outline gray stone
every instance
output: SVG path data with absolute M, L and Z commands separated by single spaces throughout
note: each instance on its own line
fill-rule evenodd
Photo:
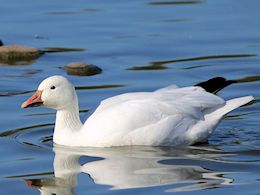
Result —
M 8 45 L 4 46 L 1 46 L 0 49 L 0 60 L 4 60 L 8 61 L 8 60 L 12 61 L 19 60 L 30 60 L 38 58 L 40 55 L 40 51 L 37 49 L 29 46 L 15 45 Z
M 68 74 L 72 75 L 85 76 L 90 76 L 94 75 L 99 74 L 102 72 L 102 69 L 95 65 L 91 64 L 84 63 L 78 62 L 72 62 L 74 63 L 70 63 L 64 66 L 64 68 Z

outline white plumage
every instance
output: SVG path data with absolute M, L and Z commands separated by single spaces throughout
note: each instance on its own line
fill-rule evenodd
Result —
M 112 97 L 102 101 L 94 113 L 82 124 L 79 119 L 78 104 L 76 93 L 74 88 L 67 79 L 61 76 L 54 76 L 46 79 L 39 86 L 38 91 L 41 95 L 37 103 L 42 102 L 43 106 L 49 107 L 57 110 L 56 121 L 54 135 L 54 142 L 58 144 L 72 146 L 82 146 L 103 147 L 133 145 L 168 146 L 179 145 L 190 145 L 198 142 L 202 142 L 206 141 L 225 114 L 240 106 L 245 104 L 253 100 L 253 96 L 249 96 L 226 101 L 215 95 L 207 92 L 202 88 L 198 86 L 179 88 L 176 86 L 171 86 L 157 90 L 153 92 L 146 92 L 128 93 Z M 36 104 L 33 102 L 29 102 L 31 98 L 23 104 L 22 107 L 28 107 Z M 54 85 L 55 89 L 51 89 Z

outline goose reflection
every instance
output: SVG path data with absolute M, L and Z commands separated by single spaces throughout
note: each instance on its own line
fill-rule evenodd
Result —
M 87 173 L 91 179 L 95 184 L 99 184 L 111 186 L 110 189 L 127 189 L 166 185 L 171 185 L 167 191 L 175 192 L 178 191 L 185 191 L 206 189 L 216 187 L 222 184 L 230 184 L 233 180 L 223 177 L 223 173 L 211 171 L 196 165 L 192 165 L 192 160 L 190 165 L 178 165 L 181 163 L 172 163 L 172 160 L 184 159 L 197 159 L 214 160 L 225 154 L 214 151 L 206 151 L 198 149 L 177 149 L 153 147 L 133 147 L 99 148 L 70 148 L 58 146 L 54 146 L 55 157 L 54 160 L 54 177 L 45 179 L 31 179 L 25 180 L 30 187 L 37 188 L 43 194 L 66 194 L 64 195 L 75 194 L 74 189 L 77 185 L 77 177 L 79 173 Z

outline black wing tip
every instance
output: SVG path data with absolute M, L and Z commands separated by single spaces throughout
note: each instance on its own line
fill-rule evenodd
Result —
M 236 80 L 227 80 L 226 78 L 222 77 L 216 77 L 212 78 L 206 81 L 202 82 L 199 83 L 194 86 L 199 86 L 206 90 L 208 92 L 216 94 L 217 92 L 226 87 L 234 83 L 238 83 L 237 82 Z

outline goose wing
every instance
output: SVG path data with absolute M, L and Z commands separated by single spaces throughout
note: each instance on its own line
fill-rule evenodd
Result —
M 204 110 L 210 108 L 216 108 L 225 104 L 224 100 L 214 95 L 207 92 L 200 87 L 175 88 L 166 88 L 152 92 L 128 93 L 112 97 L 102 101 L 100 105 L 93 114 L 89 117 L 84 126 L 84 128 L 89 128 L 92 132 L 91 136 L 93 141 L 100 142 L 105 140 L 110 144 L 114 140 L 120 145 L 127 145 L 119 142 L 130 142 L 127 144 L 151 145 L 162 144 L 162 142 L 168 142 L 182 135 L 200 120 L 204 120 Z

